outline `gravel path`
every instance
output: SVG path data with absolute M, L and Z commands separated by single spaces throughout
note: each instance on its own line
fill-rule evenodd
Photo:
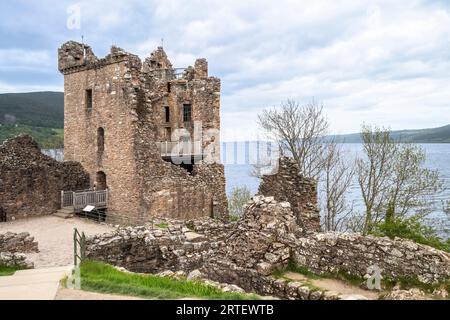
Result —
M 44 216 L 25 219 L 20 219 L 15 221 L 4 223 L 0 223 L 0 233 L 4 233 L 9 231 L 18 233 L 23 232 L 29 232 L 39 244 L 40 253 L 28 253 L 27 255 L 34 263 L 36 268 L 56 266 L 63 266 L 73 264 L 73 230 L 76 226 L 80 232 L 84 231 L 87 236 L 110 231 L 114 227 L 79 218 L 64 219 L 54 216 Z

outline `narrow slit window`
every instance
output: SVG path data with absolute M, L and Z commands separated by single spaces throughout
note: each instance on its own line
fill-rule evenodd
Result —
M 86 107 L 87 111 L 91 111 L 92 110 L 93 102 L 93 98 L 92 89 L 87 89 L 86 92 Z
M 191 122 L 192 116 L 192 108 L 190 104 L 187 104 L 183 105 L 183 121 L 186 122 Z
M 164 107 L 165 115 L 165 122 L 170 122 L 170 108 L 167 106 Z
M 102 154 L 104 150 L 104 145 L 105 141 L 104 134 L 104 129 L 100 127 L 97 131 L 97 149 L 99 154 Z

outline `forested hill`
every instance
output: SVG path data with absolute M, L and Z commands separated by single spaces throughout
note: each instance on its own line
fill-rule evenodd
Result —
M 27 133 L 33 136 L 43 148 L 59 148 L 63 146 L 64 107 L 64 96 L 62 92 L 33 92 L 29 93 L 12 93 L 0 94 L 0 143 L 4 140 L 22 133 Z
M 424 143 L 450 143 L 450 125 L 440 127 L 424 129 L 392 131 L 391 135 L 393 139 L 403 142 Z M 336 135 L 336 140 L 340 142 L 353 143 L 357 143 L 361 142 L 361 138 L 359 132 L 354 134 L 340 135 Z
M 12 93 L 0 94 L 0 143 L 6 139 L 21 133 L 28 133 L 35 137 L 43 148 L 58 148 L 63 146 L 64 106 L 64 94 L 61 92 L 32 92 L 28 93 Z M 394 139 L 405 142 L 426 143 L 450 143 L 450 124 L 442 127 L 425 129 L 393 131 L 392 136 Z M 336 135 L 337 141 L 351 143 L 356 143 L 361 142 L 359 132 L 354 134 Z
M 57 128 L 63 128 L 64 122 L 64 97 L 62 92 L 34 92 L 30 93 L 14 93 L 0 94 L 0 123 L 5 124 L 18 124 L 36 127 Z

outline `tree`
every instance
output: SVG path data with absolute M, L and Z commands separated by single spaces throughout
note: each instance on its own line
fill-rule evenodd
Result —
M 236 219 L 242 216 L 244 211 L 244 205 L 251 200 L 252 196 L 252 195 L 248 187 L 244 186 L 241 187 L 237 186 L 239 187 L 234 187 L 228 201 L 229 212 L 231 219 Z
M 327 231 L 335 231 L 344 229 L 347 220 L 353 211 L 353 206 L 349 206 L 346 195 L 352 183 L 355 171 L 355 167 L 343 152 L 341 145 L 339 145 L 334 141 L 327 143 L 322 178 L 321 191 L 324 195 L 323 214 L 323 229 Z
M 302 106 L 294 100 L 286 100 L 279 108 L 265 109 L 258 117 L 258 124 L 278 143 L 280 152 L 285 155 L 292 156 L 298 163 L 301 171 L 306 177 L 317 178 L 323 167 L 324 155 L 325 150 L 324 141 L 324 137 L 328 130 L 329 125 L 327 120 L 323 114 L 323 106 L 318 106 L 315 102 Z
M 365 235 L 371 230 L 373 225 L 383 221 L 397 219 L 412 215 L 420 219 L 424 217 L 431 212 L 430 208 L 431 196 L 443 187 L 437 171 L 424 168 L 425 154 L 421 147 L 410 144 L 395 142 L 390 135 L 391 130 L 363 125 L 361 134 L 363 145 L 364 157 L 357 159 L 357 169 L 358 181 L 365 207 L 365 213 L 363 221 L 362 231 Z

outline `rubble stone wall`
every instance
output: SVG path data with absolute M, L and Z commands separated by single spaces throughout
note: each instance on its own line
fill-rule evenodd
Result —
M 286 201 L 291 204 L 292 210 L 297 218 L 298 223 L 304 232 L 320 232 L 320 215 L 317 200 L 317 183 L 314 179 L 306 178 L 301 174 L 297 163 L 292 158 L 282 157 L 279 160 L 278 170 L 276 174 L 263 176 L 258 190 L 258 194 L 266 196 L 273 196 L 278 202 Z
M 21 252 L 24 253 L 34 252 L 38 252 L 38 243 L 34 239 L 28 232 L 18 233 L 6 232 L 8 233 L 0 234 L 0 252 L 4 252 L 17 253 Z
M 182 221 L 167 220 L 169 227 L 163 227 L 157 223 L 139 227 L 120 228 L 110 233 L 89 238 L 87 242 L 88 257 L 128 269 L 135 272 L 156 273 L 168 270 L 190 272 L 197 269 L 208 279 L 222 283 L 236 284 L 247 291 L 265 295 L 272 295 L 288 299 L 339 299 L 334 293 L 317 290 L 299 282 L 292 282 L 272 277 L 273 271 L 284 268 L 291 259 L 317 273 L 344 271 L 364 278 L 367 266 L 377 263 L 382 270 L 382 276 L 387 276 L 394 279 L 401 276 L 416 277 L 422 282 L 443 281 L 449 278 L 449 258 L 447 253 L 408 241 L 340 234 L 318 233 L 305 236 L 298 224 L 289 203 L 275 201 L 273 197 L 256 196 L 247 206 L 243 217 L 237 222 L 226 223 L 210 219 Z
M 5 141 L 0 147 L 0 212 L 2 221 L 30 216 L 52 214 L 60 207 L 60 190 L 78 190 L 87 188 L 89 184 L 89 177 L 79 163 L 71 162 L 59 162 L 41 153 L 37 143 L 29 135 L 22 135 Z
M 330 232 L 326 233 L 319 233 L 298 240 L 298 246 L 293 255 L 293 259 L 300 265 L 308 267 L 312 271 L 319 274 L 326 273 L 346 272 L 363 278 L 368 272 L 368 267 L 376 265 L 381 269 L 381 275 L 386 278 L 413 277 L 424 283 L 436 283 L 450 280 L 450 254 L 409 240 L 382 238 L 370 236 L 365 236 L 355 233 L 347 233 Z

